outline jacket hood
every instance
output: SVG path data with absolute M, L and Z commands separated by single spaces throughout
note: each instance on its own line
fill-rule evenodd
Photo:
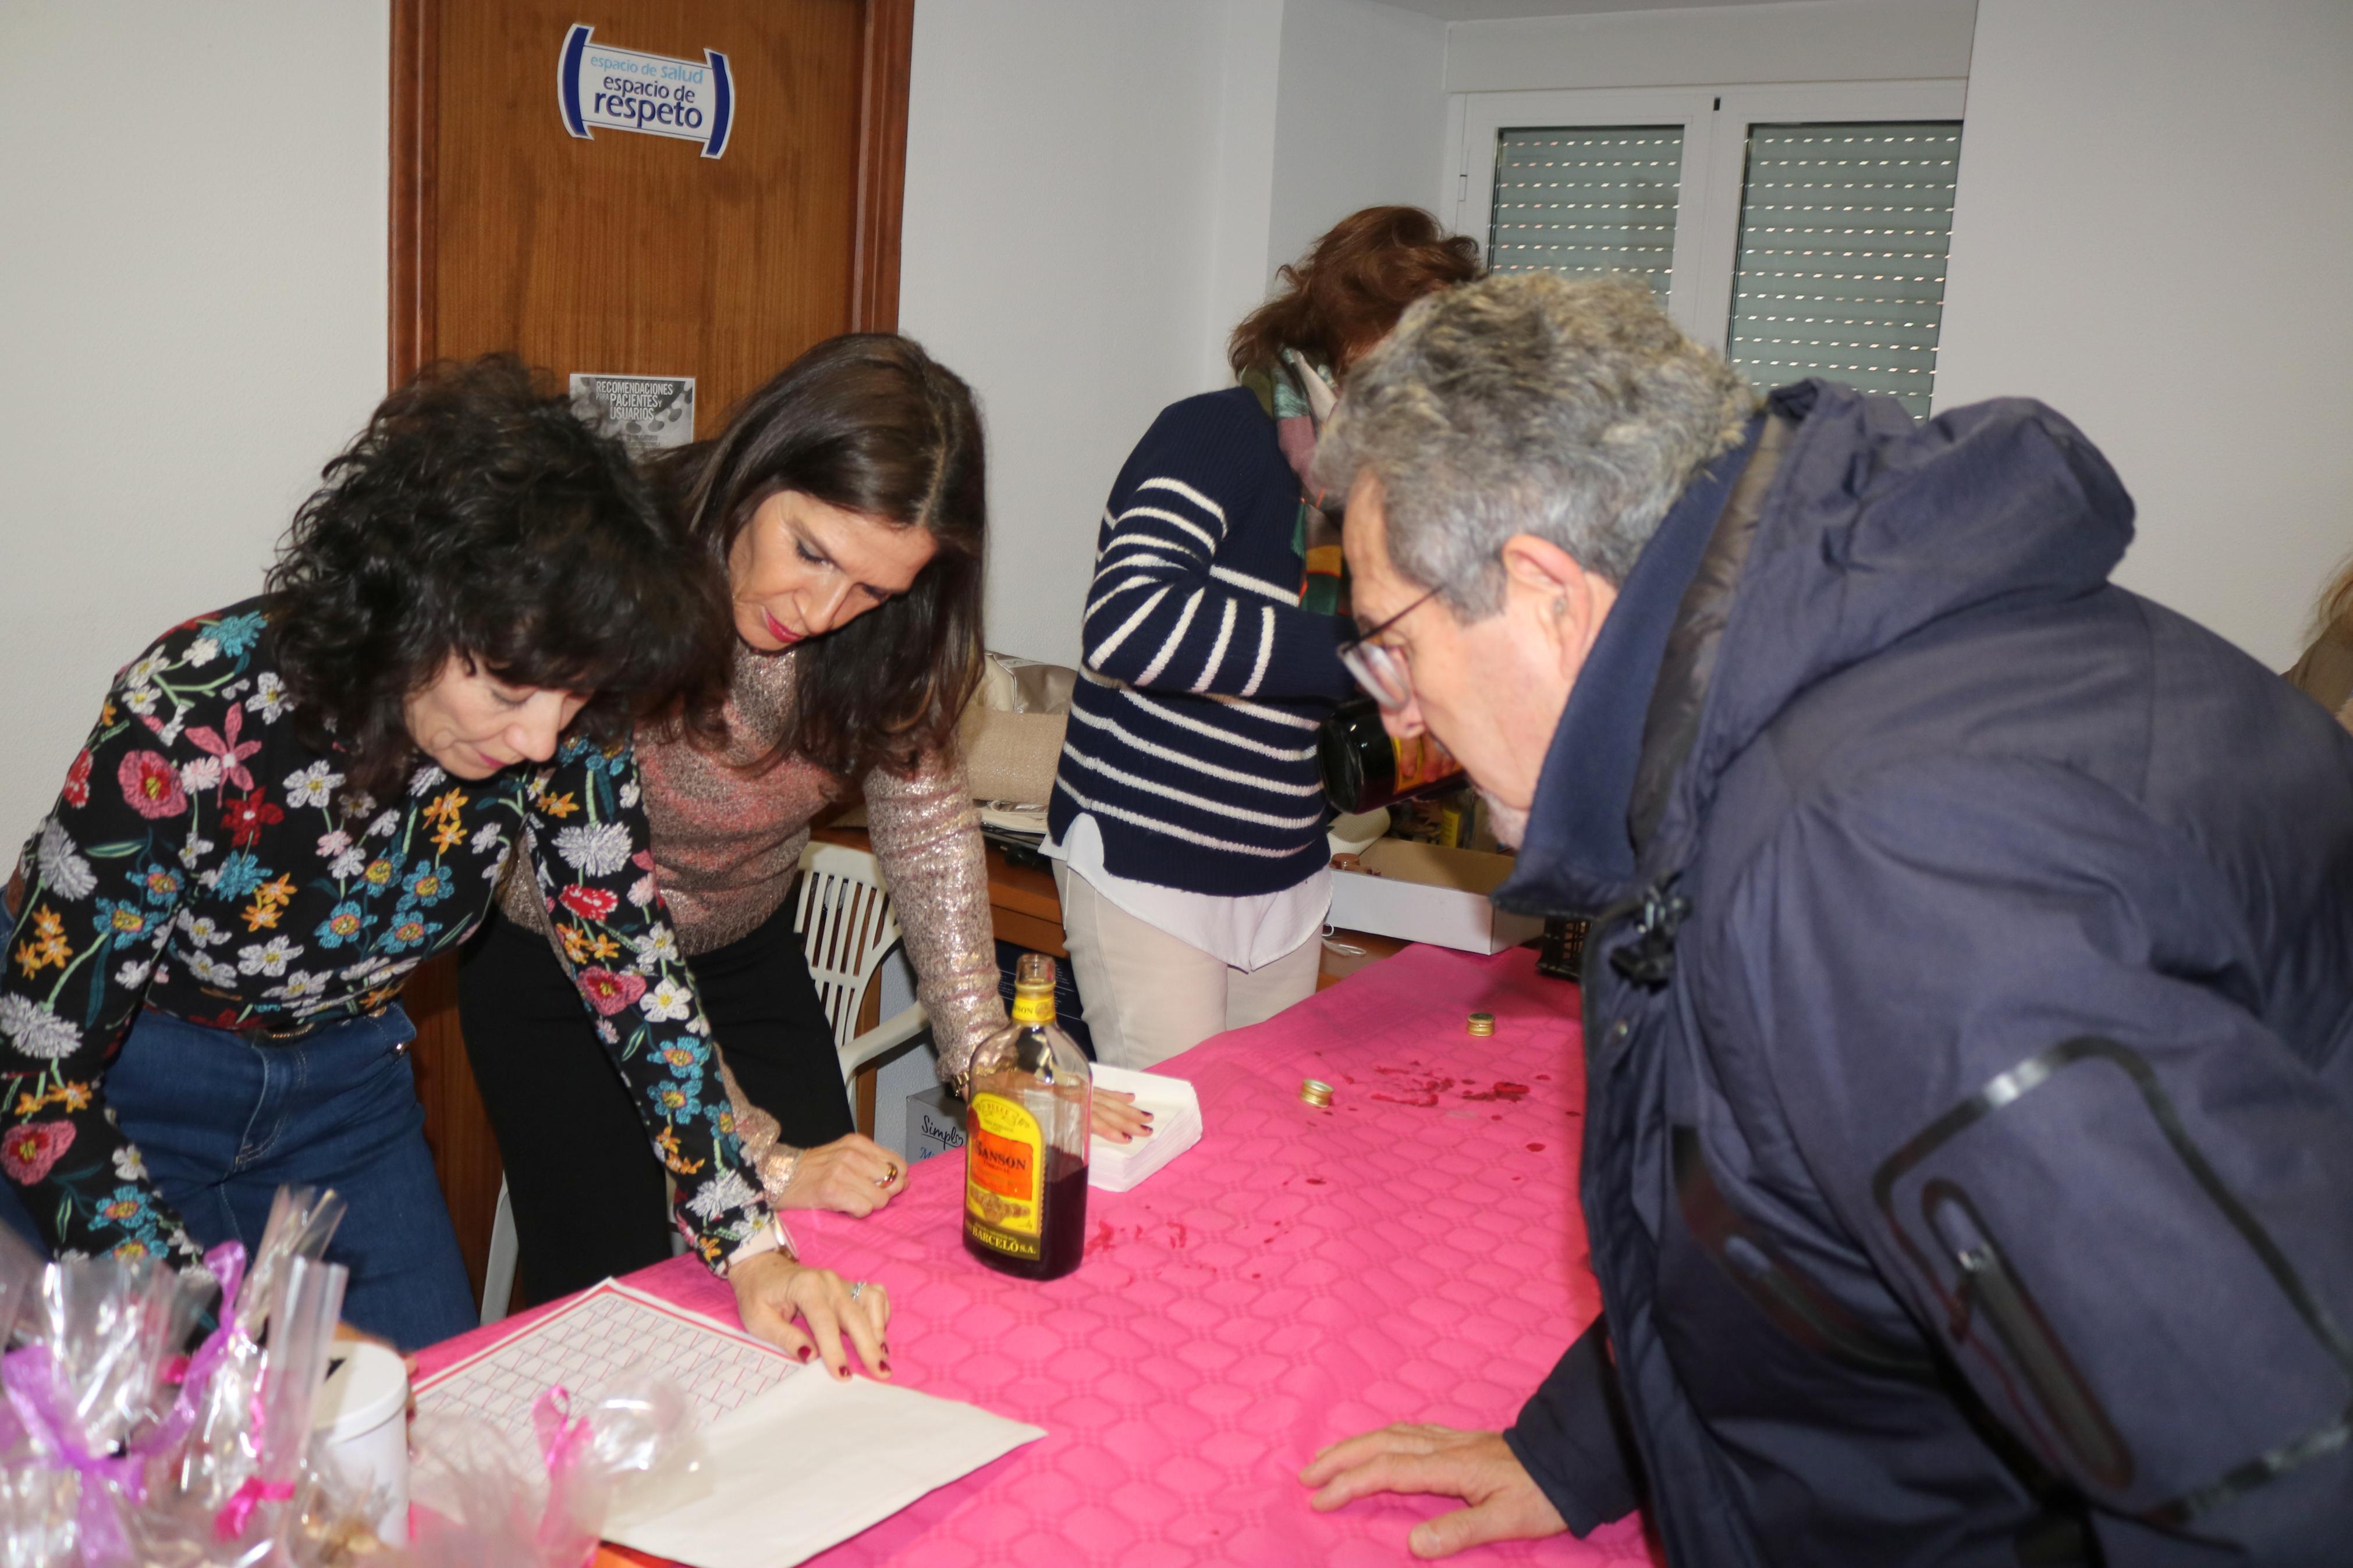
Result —
M 2132 539 L 2133 503 L 2111 466 L 2082 432 L 2057 412 L 2032 399 L 1999 399 L 1963 407 L 1920 425 L 1895 400 L 1816 379 L 1776 390 L 1769 410 L 1794 426 L 1758 514 L 1704 689 L 1657 698 L 1701 703 L 1699 721 L 1651 841 L 1638 847 L 1645 880 L 1681 865 L 1725 770 L 1788 705 L 1816 684 L 1934 624 L 1993 605 L 2063 601 L 2101 589 Z M 1528 864 L 1525 852 L 1510 885 L 1515 906 L 1595 911 L 1627 896 L 1631 886 L 1600 887 L 1570 867 Z M 1534 807 L 1537 815 L 1578 785 L 1577 769 L 1549 758 Z

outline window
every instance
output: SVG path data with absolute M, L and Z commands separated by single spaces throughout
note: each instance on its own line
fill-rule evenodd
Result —
M 1722 351 L 1761 389 L 1816 374 L 1897 397 L 1918 417 L 1930 412 L 1960 132 L 1961 83 L 1911 83 L 1474 94 L 1459 100 L 1455 227 L 1482 237 L 1494 269 L 1630 274 L 1646 279 L 1694 339 Z
M 1493 214 L 1484 249 L 1493 271 L 1555 270 L 1574 275 L 1624 273 L 1643 277 L 1662 300 L 1669 293 L 1682 163 L 1682 126 L 1583 130 L 1510 129 L 1498 133 Z

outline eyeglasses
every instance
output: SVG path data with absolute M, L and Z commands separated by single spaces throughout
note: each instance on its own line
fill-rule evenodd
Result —
M 1337 655 L 1350 674 L 1384 710 L 1394 713 L 1411 706 L 1413 692 L 1409 666 L 1404 655 L 1375 640 L 1443 590 L 1434 586 L 1376 626 L 1342 645 Z

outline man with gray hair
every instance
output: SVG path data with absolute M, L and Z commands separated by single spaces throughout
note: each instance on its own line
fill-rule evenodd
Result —
M 2083 434 L 2041 404 L 2003 399 L 1915 424 L 1895 402 L 1815 380 L 1756 399 L 1725 362 L 1684 340 L 1639 284 L 1497 276 L 1421 304 L 1355 374 L 1318 461 L 1348 500 L 1345 543 L 1363 637 L 1344 655 L 1400 736 L 1430 730 L 1463 763 L 1522 846 L 1506 907 L 1593 917 L 1583 993 L 1588 1091 L 1581 1201 L 1605 1310 L 1503 1435 L 1398 1426 L 1334 1445 L 1303 1473 L 1322 1510 L 1380 1490 L 1444 1493 L 1472 1504 L 1414 1529 L 1416 1554 L 1595 1525 L 1646 1504 L 1675 1564 L 2343 1563 L 2353 1548 L 2353 741 L 2316 705 L 2211 633 L 2107 582 L 2131 535 L 2131 500 Z

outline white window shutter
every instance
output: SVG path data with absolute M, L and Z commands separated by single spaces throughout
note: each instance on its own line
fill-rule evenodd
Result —
M 1664 304 L 1671 284 L 1684 135 L 1680 126 L 1573 129 L 1511 128 L 1499 132 L 1488 254 L 1489 268 L 1499 273 L 1548 269 L 1575 277 L 1625 273 L 1644 279 Z
M 1895 396 L 1918 418 L 1927 416 L 1932 391 L 1961 129 L 1957 122 L 1757 124 L 1750 127 L 1727 354 L 1760 390 L 1815 376 Z

